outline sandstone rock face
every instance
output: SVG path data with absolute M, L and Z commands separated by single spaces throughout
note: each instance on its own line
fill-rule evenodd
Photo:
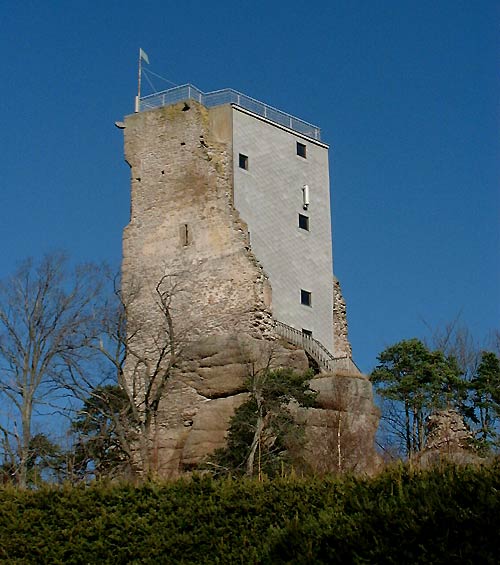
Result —
M 308 367 L 307 357 L 302 350 L 256 339 L 249 336 L 227 334 L 203 338 L 189 346 L 174 373 L 160 407 L 156 437 L 158 470 L 162 477 L 174 478 L 197 467 L 216 449 L 224 446 L 230 420 L 236 408 L 248 398 L 245 388 L 245 379 L 254 371 L 258 371 L 268 365 L 272 368 L 289 367 L 303 373 Z M 323 374 L 311 381 L 311 388 L 319 392 L 317 409 L 296 409 L 297 419 L 305 424 L 306 444 L 304 455 L 307 469 L 320 473 L 350 470 L 367 474 L 377 469 L 378 459 L 374 449 L 374 438 L 379 416 L 373 403 L 371 385 L 366 377 L 343 374 Z
M 230 419 L 237 407 L 247 399 L 245 381 L 253 371 L 259 371 L 268 365 L 272 368 L 289 367 L 303 373 L 308 367 L 307 357 L 302 350 L 284 347 L 276 342 L 263 341 L 244 334 L 235 335 L 228 334 L 211 336 L 199 340 L 186 347 L 182 358 L 174 372 L 160 407 L 157 428 L 158 469 L 161 476 L 172 478 L 192 469 L 201 463 L 216 449 L 224 446 Z
M 193 100 L 129 116 L 125 120 L 125 157 L 131 168 L 131 219 L 123 234 L 122 291 L 127 321 L 128 351 L 124 372 L 129 389 L 134 391 L 135 403 L 145 414 L 149 386 L 162 370 L 167 370 L 173 354 L 177 360 L 181 351 L 204 336 L 216 336 L 227 332 L 242 333 L 262 340 L 274 338 L 271 310 L 271 289 L 267 277 L 250 248 L 247 228 L 233 205 L 232 180 L 232 130 L 228 107 L 208 109 Z M 183 449 L 190 431 L 189 422 L 202 404 L 206 402 L 204 421 L 219 419 L 213 437 L 223 436 L 229 414 L 242 399 L 217 399 L 211 395 L 222 389 L 225 396 L 243 378 L 239 367 L 228 367 L 217 372 L 203 366 L 198 374 L 187 367 L 185 380 L 174 375 L 165 394 L 165 410 L 160 410 L 154 437 L 150 439 L 156 463 L 168 474 L 175 473 L 182 467 Z
M 306 438 L 304 457 L 310 469 L 317 473 L 339 473 L 347 471 L 370 474 L 378 470 L 381 465 L 381 460 L 375 449 L 375 436 L 380 415 L 373 401 L 372 386 L 368 378 L 362 375 L 354 375 L 347 372 L 338 372 L 334 374 L 322 374 L 311 381 L 310 387 L 318 392 L 316 408 L 298 408 L 298 419 L 305 424 Z
M 456 410 L 451 409 L 447 410 L 442 410 L 429 416 L 427 423 L 427 429 L 428 433 L 425 447 L 423 451 L 417 455 L 417 462 L 424 467 L 432 465 L 442 461 L 452 462 L 458 464 L 467 464 L 480 462 L 481 458 L 476 453 L 472 446 L 473 434 L 466 426 L 462 417 Z

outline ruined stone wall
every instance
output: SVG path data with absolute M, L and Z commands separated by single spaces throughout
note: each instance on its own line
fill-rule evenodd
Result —
M 444 409 L 431 414 L 428 418 L 426 424 L 427 437 L 424 449 L 413 458 L 420 467 L 428 467 L 442 463 L 467 464 L 477 464 L 485 461 L 474 447 L 474 435 L 466 425 L 463 416 L 455 409 Z
M 346 304 L 342 294 L 340 283 L 334 275 L 333 280 L 333 317 L 334 339 L 334 353 L 335 357 L 352 357 L 352 349 L 348 337 L 348 326 L 347 319 Z
M 129 324 L 160 324 L 155 286 L 167 274 L 166 284 L 173 288 L 171 308 L 177 335 L 189 340 L 201 335 L 223 333 L 229 328 L 235 331 L 244 331 L 256 337 L 270 335 L 271 317 L 271 303 L 270 288 L 265 274 L 249 249 L 247 228 L 232 205 L 232 133 L 230 107 L 220 107 L 209 110 L 193 101 L 127 116 L 125 123 L 125 156 L 131 168 L 131 219 L 124 231 L 122 273 L 125 296 L 135 296 L 129 313 Z

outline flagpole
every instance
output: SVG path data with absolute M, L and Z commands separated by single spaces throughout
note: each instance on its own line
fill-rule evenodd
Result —
M 141 52 L 141 48 L 139 51 L 138 73 L 138 92 L 135 103 L 135 113 L 139 112 L 139 106 L 141 87 L 141 59 L 142 61 Z

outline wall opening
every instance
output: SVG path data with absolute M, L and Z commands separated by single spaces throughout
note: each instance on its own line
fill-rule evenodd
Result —
M 309 231 L 309 217 L 305 215 L 299 213 L 299 218 L 298 222 L 299 228 L 305 230 L 305 231 Z
M 248 170 L 248 156 L 244 155 L 240 153 L 239 156 L 239 167 L 243 169 Z
M 180 233 L 181 245 L 185 247 L 186 246 L 187 246 L 191 243 L 192 239 L 192 234 L 188 224 L 181 224 L 180 229 Z
M 301 289 L 301 304 L 304 305 L 308 306 L 312 306 L 312 293 L 303 289 Z

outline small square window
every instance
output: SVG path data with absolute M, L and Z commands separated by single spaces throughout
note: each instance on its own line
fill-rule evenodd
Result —
M 311 292 L 301 289 L 301 304 L 304 305 L 308 306 L 312 306 L 312 296 Z
M 306 145 L 299 142 L 297 142 L 297 155 L 301 157 L 306 158 Z
M 239 167 L 243 169 L 248 170 L 248 156 L 244 155 L 240 153 L 239 156 Z
M 308 337 L 312 337 L 313 334 L 311 330 L 306 329 L 302 328 L 302 333 L 303 335 Z
M 303 229 L 304 230 L 309 231 L 309 217 L 299 213 L 299 223 L 298 221 L 299 228 Z

